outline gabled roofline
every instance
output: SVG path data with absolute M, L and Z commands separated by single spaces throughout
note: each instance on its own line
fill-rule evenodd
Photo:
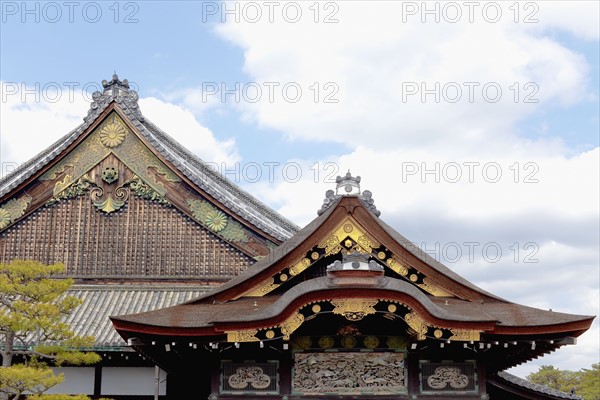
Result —
M 56 159 L 71 149 L 112 110 L 116 110 L 127 124 L 139 134 L 149 147 L 155 147 L 162 158 L 167 161 L 195 187 L 211 196 L 217 202 L 222 204 L 242 222 L 248 226 L 253 226 L 270 238 L 278 242 L 284 241 L 295 233 L 299 227 L 209 167 L 199 158 L 182 146 L 142 115 L 137 104 L 138 96 L 136 92 L 130 89 L 126 80 L 120 81 L 115 74 L 110 82 L 103 81 L 104 93 L 95 92 L 89 111 L 82 124 L 12 172 L 0 180 L 0 203 L 5 201 L 16 192 L 38 177 Z
M 195 302 L 223 302 L 234 299 L 250 291 L 262 282 L 290 265 L 323 239 L 326 234 L 334 229 L 345 218 L 350 215 L 367 230 L 370 235 L 378 239 L 385 246 L 395 253 L 406 253 L 410 258 L 409 262 L 422 272 L 432 281 L 446 289 L 451 286 L 455 289 L 452 293 L 459 292 L 459 297 L 473 301 L 486 301 L 503 302 L 507 301 L 480 288 L 458 275 L 447 267 L 416 247 L 407 239 L 381 220 L 369 210 L 358 196 L 343 196 L 338 198 L 319 216 L 277 248 L 273 250 L 270 256 L 256 263 L 239 275 L 213 292 L 195 300 Z

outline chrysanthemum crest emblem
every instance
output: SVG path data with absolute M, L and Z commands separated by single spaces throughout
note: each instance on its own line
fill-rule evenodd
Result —
M 127 131 L 123 125 L 114 117 L 111 122 L 105 125 L 100 132 L 100 140 L 102 144 L 110 148 L 115 147 L 119 145 L 124 141 Z
M 208 228 L 214 232 L 219 232 L 223 230 L 226 226 L 228 221 L 226 216 L 223 212 L 215 210 L 210 212 L 206 214 L 205 220 L 205 224 Z
M 3 229 L 9 225 L 11 221 L 11 214 L 7 211 L 1 208 L 0 209 L 0 229 Z

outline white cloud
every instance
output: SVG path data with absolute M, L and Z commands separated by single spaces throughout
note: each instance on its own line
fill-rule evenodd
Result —
M 194 116 L 191 111 L 174 104 L 168 103 L 155 98 L 144 98 L 139 100 L 140 107 L 145 116 L 188 149 L 205 161 L 224 162 L 228 164 L 232 164 L 240 160 L 236 148 L 235 141 L 231 139 L 223 141 L 218 141 L 210 130 L 199 123 Z
M 540 34 L 541 24 L 514 24 L 509 3 L 503 3 L 504 17 L 497 23 L 486 22 L 481 11 L 474 13 L 474 23 L 469 23 L 466 14 L 460 23 L 434 22 L 434 15 L 406 15 L 406 2 L 341 2 L 336 16 L 340 22 L 332 24 L 313 23 L 314 12 L 305 5 L 302 20 L 294 25 L 279 17 L 271 24 L 265 19 L 258 23 L 228 21 L 216 29 L 223 37 L 241 46 L 245 53 L 245 72 L 256 82 L 279 82 L 273 103 L 264 94 L 257 103 L 246 102 L 239 105 L 256 124 L 280 130 L 295 140 L 323 140 L 362 144 L 373 147 L 383 143 L 387 146 L 442 148 L 459 153 L 500 152 L 512 148 L 516 136 L 514 125 L 549 104 L 567 105 L 593 97 L 586 85 L 589 66 L 584 58 L 558 42 Z M 296 83 L 302 88 L 302 96 L 298 102 L 285 101 L 282 88 L 287 83 Z M 560 152 L 563 145 L 550 139 L 547 144 Z M 427 94 L 422 102 L 423 90 L 434 90 L 439 96 L 438 103 L 434 94 Z M 324 103 L 327 94 L 340 101 L 336 103 Z M 590 20 L 585 7 L 580 7 L 578 14 Z M 576 28 L 574 23 L 560 21 L 563 27 Z M 502 93 L 495 103 L 497 88 Z M 420 9 L 426 3 L 414 2 Z M 541 2 L 540 8 L 545 9 L 547 2 Z M 453 104 L 460 91 L 460 100 Z

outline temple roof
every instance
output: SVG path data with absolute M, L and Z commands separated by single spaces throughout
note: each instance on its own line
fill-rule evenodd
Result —
M 131 336 L 138 332 L 160 335 L 217 335 L 235 329 L 263 329 L 284 324 L 300 308 L 317 301 L 348 298 L 385 300 L 402 304 L 417 313 L 423 321 L 422 326 L 442 327 L 471 331 L 478 339 L 482 334 L 489 338 L 542 337 L 556 339 L 549 342 L 552 348 L 559 347 L 562 339 L 579 335 L 589 328 L 594 317 L 552 312 L 516 304 L 493 295 L 477 287 L 422 252 L 417 251 L 408 241 L 369 210 L 358 195 L 341 196 L 318 217 L 274 251 L 271 256 L 253 265 L 245 272 L 219 288 L 181 305 L 141 314 L 111 317 L 116 328 L 122 335 Z M 344 258 L 352 251 L 359 251 L 386 268 L 385 275 L 375 276 L 373 271 L 358 268 L 354 271 L 345 271 L 345 277 L 307 275 L 320 265 Z M 549 349 L 538 349 L 542 355 Z
M 502 371 L 497 373 L 497 377 L 489 381 L 489 383 L 495 386 L 501 386 L 504 388 L 508 386 L 516 387 L 516 389 L 535 394 L 542 395 L 544 399 L 561 399 L 582 400 L 582 397 L 550 388 L 546 386 L 533 383 L 529 381 L 506 372 Z
M 212 169 L 200 159 L 181 145 L 142 115 L 138 105 L 138 94 L 130 88 L 127 80 L 120 81 L 116 73 L 110 82 L 103 81 L 103 92 L 94 92 L 89 111 L 82 124 L 58 140 L 49 147 L 5 176 L 0 182 L 0 205 L 9 198 L 12 192 L 51 163 L 93 126 L 109 107 L 117 107 L 127 119 L 147 141 L 169 162 L 196 185 L 241 218 L 278 240 L 282 241 L 293 235 L 299 229 L 296 225 Z
M 211 286 L 181 285 L 164 285 L 74 285 L 70 287 L 66 294 L 81 300 L 82 304 L 75 309 L 65 320 L 78 336 L 94 336 L 95 340 L 94 348 L 106 350 L 124 348 L 127 344 L 114 329 L 108 316 L 116 314 L 139 313 L 171 306 L 182 303 L 211 290 Z

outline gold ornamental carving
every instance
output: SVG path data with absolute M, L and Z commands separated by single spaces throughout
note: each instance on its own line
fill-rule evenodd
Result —
M 479 341 L 481 332 L 476 330 L 458 329 L 450 329 L 452 336 L 448 339 L 458 341 Z
M 336 299 L 329 302 L 335 307 L 332 312 L 338 315 L 343 315 L 348 321 L 358 321 L 363 319 L 367 315 L 375 314 L 376 312 L 374 307 L 378 302 L 378 300 L 358 299 Z
M 0 229 L 3 229 L 7 227 L 11 222 L 12 218 L 11 219 L 11 215 L 9 212 L 2 208 L 0 208 Z
M 310 266 L 311 262 L 308 258 L 304 258 L 299 261 L 289 268 L 289 272 L 291 276 L 295 276 L 299 274 Z
M 396 259 L 394 258 L 389 258 L 386 262 L 389 267 L 395 272 L 402 276 L 407 276 L 408 272 L 408 269 Z
M 325 255 L 327 256 L 332 254 L 336 254 L 340 252 L 342 248 L 340 244 L 340 241 L 338 237 L 334 235 L 330 235 L 324 240 L 318 244 L 319 249 L 320 248 L 325 249 Z
M 301 326 L 304 321 L 304 316 L 298 312 L 292 314 L 288 319 L 281 324 L 281 331 L 283 335 L 283 340 L 289 340 L 292 333 Z
M 418 284 L 417 286 L 436 297 L 452 297 L 452 295 L 439 287 L 439 286 L 432 284 L 430 280 L 426 278 L 425 277 L 422 284 Z
M 251 329 L 249 330 L 227 331 L 227 341 L 231 343 L 250 342 L 256 342 L 260 340 L 256 335 L 259 331 L 255 329 Z
M 414 312 L 413 313 L 409 313 L 405 315 L 405 321 L 411 329 L 415 331 L 417 340 L 425 340 L 428 329 L 428 326 L 424 320 Z
M 274 278 L 270 278 L 260 283 L 260 286 L 249 292 L 245 294 L 245 296 L 252 297 L 261 297 L 270 292 L 278 287 L 279 287 L 279 285 L 274 283 Z
M 41 176 L 41 181 L 54 180 L 65 174 L 60 183 L 56 183 L 54 195 L 60 192 L 87 173 L 110 154 L 114 154 L 119 160 L 163 197 L 165 193 L 165 186 L 155 178 L 158 175 L 168 182 L 178 183 L 182 180 L 168 167 L 134 134 L 133 135 L 118 115 L 114 112 L 107 117 L 104 124 L 99 127 L 54 166 Z

